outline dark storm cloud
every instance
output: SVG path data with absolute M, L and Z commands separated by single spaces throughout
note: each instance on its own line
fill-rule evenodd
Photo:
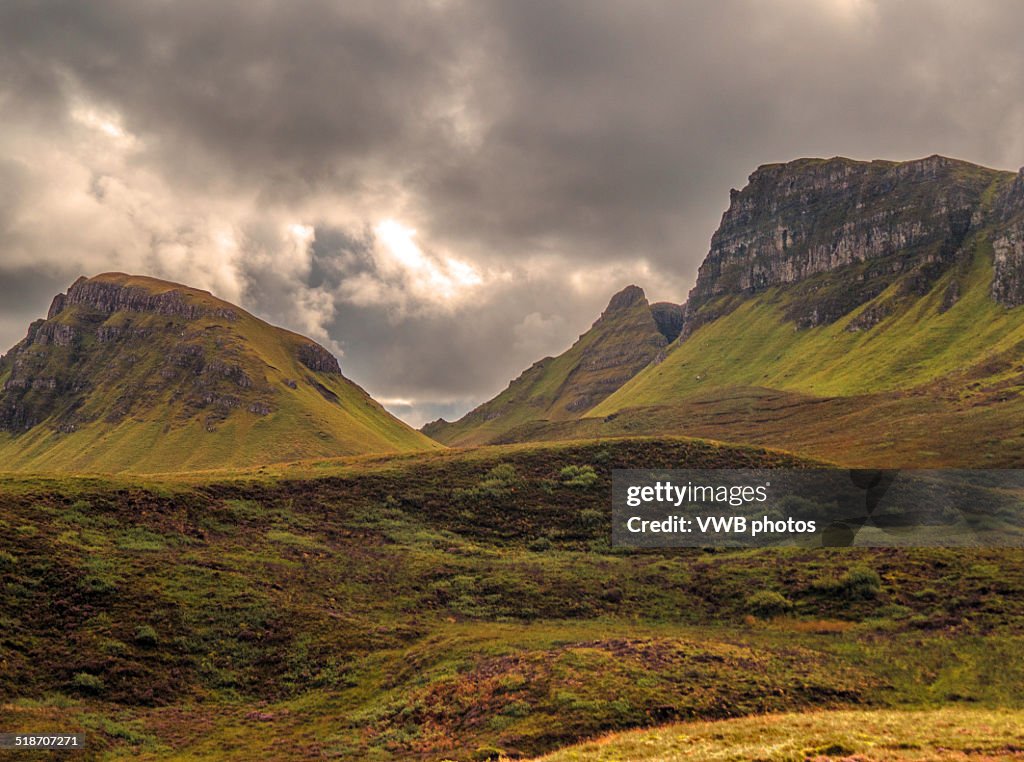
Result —
M 1024 7 L 1015 2 L 741 1 L 711 3 L 506 1 L 502 2 L 64 2 L 0 4 L 0 338 L 10 346 L 49 300 L 34 294 L 78 273 L 124 268 L 192 282 L 344 351 L 343 366 L 357 380 L 413 420 L 487 398 L 542 354 L 561 351 L 594 319 L 612 292 L 635 280 L 654 298 L 682 301 L 729 196 L 758 164 L 810 155 L 909 158 L 938 152 L 1009 169 L 1024 163 Z

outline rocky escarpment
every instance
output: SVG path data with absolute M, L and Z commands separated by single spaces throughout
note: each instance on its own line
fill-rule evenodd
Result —
M 93 311 L 108 315 L 118 312 L 136 312 L 178 317 L 193 320 L 203 317 L 217 317 L 232 321 L 238 318 L 236 311 L 226 307 L 198 303 L 187 300 L 182 290 L 172 289 L 156 293 L 146 288 L 101 280 L 81 277 L 71 286 L 66 294 L 59 294 L 53 299 L 47 317 L 49 321 L 71 307 L 81 306 Z
M 300 344 L 298 351 L 298 359 L 305 366 L 313 371 L 337 375 L 341 375 L 341 370 L 336 357 L 323 347 L 313 342 Z
M 994 257 L 994 275 L 992 285 L 992 294 L 998 301 L 1011 306 L 1024 305 L 1024 167 L 1018 173 L 1009 190 L 1001 200 L 1000 210 L 1003 214 L 999 230 L 993 235 L 992 242 Z
M 742 190 L 734 191 L 687 303 L 685 334 L 731 310 L 742 297 L 776 286 L 814 281 L 792 305 L 788 317 L 803 328 L 830 323 L 880 294 L 899 279 L 908 292 L 922 293 L 965 254 L 965 245 L 979 230 L 988 233 L 995 252 L 992 297 L 1009 306 L 1024 302 L 1024 230 L 1020 221 L 1024 207 L 1024 177 L 934 155 L 926 159 L 904 162 L 805 159 L 759 167 Z M 829 281 L 813 279 L 828 272 L 845 274 Z

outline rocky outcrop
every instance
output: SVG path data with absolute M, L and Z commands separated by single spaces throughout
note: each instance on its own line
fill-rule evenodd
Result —
M 48 312 L 48 320 L 57 316 L 70 307 L 78 305 L 108 315 L 117 312 L 151 313 L 193 320 L 204 317 L 215 317 L 233 321 L 237 319 L 237 312 L 225 307 L 215 307 L 194 303 L 188 300 L 182 291 L 174 289 L 156 293 L 144 288 L 82 277 L 73 283 L 67 293 L 55 297 Z
M 934 155 L 922 160 L 903 162 L 804 159 L 759 167 L 743 190 L 731 192 L 731 202 L 715 235 L 686 306 L 684 335 L 738 305 L 737 298 L 780 285 L 802 283 L 824 273 L 843 273 L 845 277 L 804 290 L 789 317 L 804 328 L 836 320 L 873 298 L 897 279 L 906 279 L 914 292 L 924 291 L 963 254 L 963 245 L 970 234 L 986 227 L 1006 212 L 986 201 L 986 194 L 1010 186 L 1013 175 Z M 1021 284 L 1023 236 L 1017 232 L 995 239 L 997 276 L 992 296 L 1009 306 L 1024 300 L 1024 288 Z M 1024 175 L 1018 175 L 1002 203 L 1005 207 L 1018 192 L 1024 205 Z
M 62 347 L 70 347 L 78 335 L 76 328 L 71 325 L 51 322 L 45 322 L 38 326 L 37 330 L 33 332 L 31 343 L 36 345 L 43 346 L 51 344 Z
M 298 359 L 305 366 L 311 370 L 322 373 L 341 375 L 341 371 L 336 357 L 323 347 L 313 342 L 301 344 L 298 350 Z
M 658 329 L 668 342 L 672 342 L 680 335 L 683 325 L 683 309 L 682 305 L 665 302 L 658 302 L 650 306 L 652 316 Z
M 646 297 L 643 289 L 635 285 L 629 285 L 612 296 L 602 316 L 606 315 L 610 313 L 625 310 L 642 301 L 646 301 Z
M 5 375 L 0 394 L 0 429 L 18 433 L 47 421 L 58 431 L 69 434 L 90 420 L 120 421 L 131 415 L 146 415 L 152 406 L 172 395 L 188 416 L 205 409 L 213 411 L 207 421 L 221 420 L 229 410 L 242 407 L 263 417 L 275 408 L 266 380 L 254 378 L 252 357 L 243 363 L 244 354 L 228 340 L 225 326 L 202 325 L 190 330 L 190 321 L 216 316 L 230 325 L 238 319 L 238 312 L 209 296 L 192 299 L 190 289 L 154 285 L 153 290 L 100 279 L 80 279 L 52 301 L 47 319 L 31 323 L 25 338 L 4 357 L 0 373 Z M 90 405 L 94 392 L 127 380 L 106 406 Z M 145 314 L 173 318 L 172 322 L 143 320 Z
M 1024 222 L 1018 222 L 992 241 L 994 257 L 994 274 L 990 293 L 994 299 L 1008 306 L 1018 306 L 1024 304 Z

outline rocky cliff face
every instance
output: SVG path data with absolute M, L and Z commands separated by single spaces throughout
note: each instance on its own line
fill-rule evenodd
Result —
M 874 297 L 900 278 L 909 290 L 921 292 L 964 254 L 964 245 L 975 232 L 988 231 L 996 257 L 992 297 L 1009 306 L 1024 302 L 1024 175 L 1001 172 L 938 156 L 906 162 L 805 159 L 760 167 L 750 177 L 746 188 L 731 193 L 731 202 L 715 235 L 687 304 L 685 334 L 730 310 L 738 297 L 779 285 L 802 283 L 824 273 L 845 272 L 848 277 L 807 290 L 789 318 L 804 328 L 831 322 Z
M 1024 305 L 1024 167 L 1018 173 L 1008 192 L 1001 198 L 999 208 L 1003 218 L 999 220 L 999 229 L 992 239 L 995 271 L 992 286 L 992 294 L 998 301 L 1011 306 Z
M 298 360 L 306 367 L 312 371 L 335 375 L 341 375 L 341 370 L 336 357 L 323 347 L 313 342 L 300 344 L 298 351 Z
M 681 305 L 665 302 L 658 302 L 650 306 L 652 316 L 658 329 L 669 343 L 673 341 L 679 336 L 683 326 L 683 309 Z
M 174 289 L 156 293 L 146 288 L 103 280 L 81 277 L 71 286 L 66 294 L 60 294 L 55 297 L 48 312 L 47 319 L 52 320 L 70 307 L 79 306 L 107 315 L 117 312 L 136 312 L 178 317 L 193 320 L 203 317 L 217 317 L 232 321 L 238 318 L 236 311 L 225 307 L 192 303 L 186 300 L 184 293 L 180 290 Z

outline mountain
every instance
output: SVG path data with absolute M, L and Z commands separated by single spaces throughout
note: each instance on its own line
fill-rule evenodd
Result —
M 452 424 L 441 419 L 423 427 L 424 433 L 445 444 L 461 446 L 483 444 L 529 422 L 574 419 L 585 413 L 663 353 L 666 346 L 678 336 L 682 325 L 682 311 L 680 306 L 666 303 L 649 304 L 642 289 L 632 284 L 614 295 L 597 321 L 565 352 L 557 357 L 547 357 L 537 362 L 509 384 L 503 392 Z
M 743 190 L 734 191 L 683 311 L 680 335 L 659 362 L 650 364 L 574 420 L 534 421 L 502 434 L 498 441 L 667 433 L 692 435 L 785 448 L 805 455 L 859 465 L 941 466 L 946 465 L 1009 466 L 1024 464 L 1024 201 L 1024 173 L 998 171 L 939 156 L 906 162 L 806 159 L 758 167 Z
M 53 300 L 46 319 L 32 323 L 25 338 L 0 359 L 0 460 L 4 470 L 146 472 L 238 467 L 314 457 L 431 449 L 437 445 L 393 417 L 360 388 L 343 376 L 335 356 L 312 340 L 273 326 L 204 291 L 147 277 L 110 273 L 79 280 Z

